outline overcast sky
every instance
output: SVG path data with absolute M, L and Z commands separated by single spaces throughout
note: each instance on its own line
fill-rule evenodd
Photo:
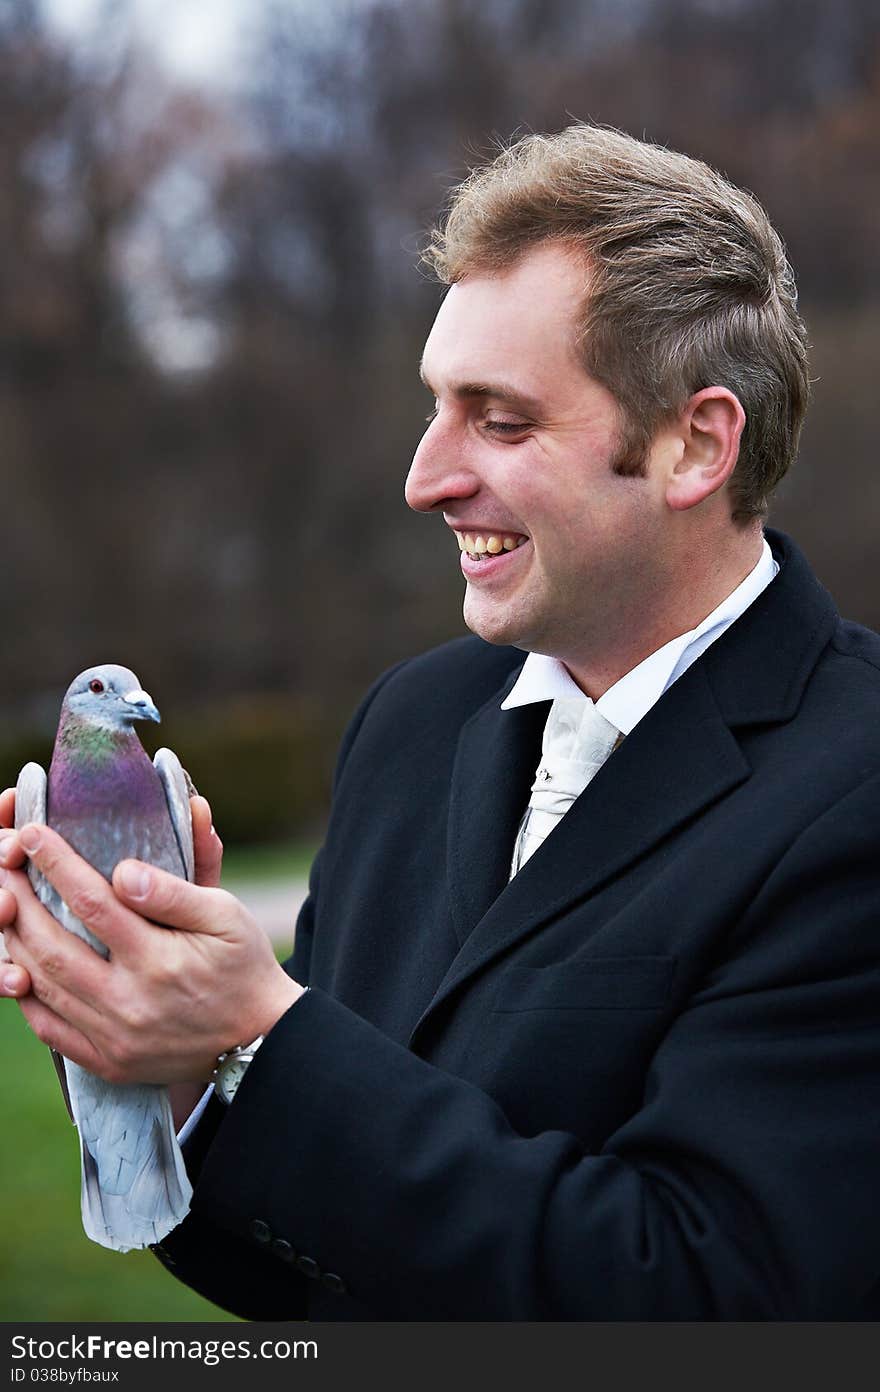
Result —
M 235 70 L 243 10 L 241 0 L 126 0 L 137 31 L 172 72 L 191 83 L 210 85 L 227 82 Z M 106 12 L 106 0 L 41 0 L 50 19 L 64 37 L 75 40 L 88 35 L 102 11 Z

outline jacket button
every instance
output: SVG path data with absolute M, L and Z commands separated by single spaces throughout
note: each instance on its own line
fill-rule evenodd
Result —
M 296 1253 L 291 1244 L 286 1240 L 282 1238 L 275 1238 L 272 1243 L 272 1252 L 283 1261 L 288 1262 L 293 1262 L 296 1258 Z
M 317 1279 L 320 1275 L 320 1269 L 318 1263 L 313 1259 L 307 1256 L 301 1255 L 296 1258 L 296 1265 L 300 1272 L 311 1279 Z
M 269 1227 L 264 1221 L 255 1219 L 251 1222 L 250 1229 L 253 1237 L 259 1244 L 268 1244 L 271 1240 L 271 1232 Z
M 343 1295 L 347 1293 L 347 1289 L 343 1280 L 337 1274 L 330 1272 L 324 1272 L 321 1277 L 321 1282 L 324 1287 L 333 1293 L 339 1295 Z

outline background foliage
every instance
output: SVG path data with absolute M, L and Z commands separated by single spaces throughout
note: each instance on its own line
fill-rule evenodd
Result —
M 0 476 L 7 629 L 0 672 L 0 777 L 13 778 L 25 747 L 40 752 L 52 733 L 62 690 L 85 664 L 110 658 L 132 666 L 173 722 L 176 745 L 203 790 L 223 807 L 226 840 L 265 839 L 320 824 L 335 741 L 354 700 L 381 668 L 461 630 L 457 553 L 439 521 L 407 513 L 401 485 L 428 404 L 415 372 L 439 291 L 416 267 L 416 250 L 448 187 L 494 139 L 590 117 L 699 154 L 760 195 L 789 243 L 814 344 L 815 400 L 800 461 L 772 518 L 795 533 L 845 611 L 880 626 L 876 555 L 878 480 L 872 433 L 878 355 L 880 188 L 880 11 L 873 0 L 620 0 L 301 0 L 260 0 L 244 8 L 238 64 L 226 82 L 189 90 L 160 66 L 128 0 L 103 0 L 78 44 L 63 42 L 36 0 L 8 0 L 0 10 Z

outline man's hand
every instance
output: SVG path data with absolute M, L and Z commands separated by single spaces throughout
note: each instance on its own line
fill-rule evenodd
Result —
M 112 887 L 55 833 L 45 827 L 23 827 L 20 833 L 1 833 L 0 856 L 6 878 L 0 892 L 0 923 L 12 965 L 0 965 L 0 979 L 11 978 L 2 993 L 18 997 L 29 1024 L 42 1041 L 107 1081 L 166 1083 L 209 1077 L 218 1053 L 266 1033 L 303 991 L 278 965 L 268 938 L 237 899 L 217 887 L 223 850 L 210 824 L 210 809 L 203 798 L 192 801 L 198 884 L 194 885 L 137 861 L 124 861 L 115 869 Z M 21 867 L 27 854 L 76 915 L 111 951 L 109 962 L 59 925 L 37 900 Z M 14 791 L 0 795 L 0 827 L 11 827 Z
M 0 943 L 0 995 L 17 998 L 27 995 L 31 988 L 30 978 L 24 969 L 12 963 L 5 948 L 5 936 Z M 11 850 L 13 838 L 11 830 L 14 825 L 15 797 L 15 788 L 9 788 L 0 793 L 0 870 L 6 865 L 6 852 Z M 3 914 L 3 892 L 0 888 L 0 926 L 6 920 Z M 16 864 L 23 863 L 23 853 L 16 852 L 14 859 Z

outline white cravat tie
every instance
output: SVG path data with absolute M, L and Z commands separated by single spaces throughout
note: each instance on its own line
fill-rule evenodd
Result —
M 620 731 L 598 711 L 593 701 L 587 697 L 556 697 L 552 703 L 544 731 L 541 759 L 531 791 L 530 801 L 518 832 L 512 860 L 510 878 L 516 874 L 549 834 L 609 756 L 620 736 Z

